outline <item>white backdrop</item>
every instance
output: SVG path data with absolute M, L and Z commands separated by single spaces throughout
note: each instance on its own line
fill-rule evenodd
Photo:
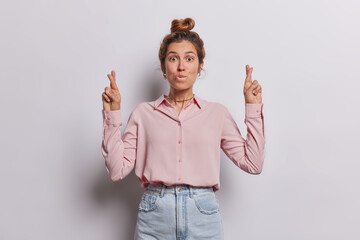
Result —
M 161 40 L 168 33 L 173 19 L 191 17 L 195 20 L 195 29 L 205 42 L 206 57 L 204 67 L 207 75 L 195 83 L 194 92 L 206 100 L 220 102 L 227 106 L 238 124 L 242 135 L 246 137 L 243 88 L 246 64 L 254 67 L 253 76 L 262 85 L 266 136 L 266 156 L 263 171 L 260 175 L 250 175 L 238 168 L 222 152 L 220 189 L 217 193 L 220 203 L 226 240 L 262 240 L 359 239 L 360 194 L 359 157 L 359 96 L 360 64 L 359 1 L 331 1 L 319 0 L 287 1 L 283 0 L 265 1 L 187 1 L 152 0 L 144 1 L 85 1 L 15 0 L 2 3 L 0 9 L 1 42 L 0 46 L 1 110 L 1 172 L 0 239 L 87 239 L 132 240 L 138 205 L 143 191 L 133 171 L 126 179 L 112 183 L 107 174 L 101 153 L 102 115 L 101 93 L 109 81 L 106 75 L 115 69 L 122 99 L 123 131 L 130 113 L 139 102 L 155 100 L 161 93 L 168 93 L 168 86 L 161 76 L 157 55 Z

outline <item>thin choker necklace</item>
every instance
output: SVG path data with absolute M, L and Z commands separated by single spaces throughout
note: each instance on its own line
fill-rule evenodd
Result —
M 168 98 L 169 98 L 175 102 L 183 102 L 189 100 L 191 100 L 195 95 L 194 93 L 193 96 L 191 98 L 183 100 L 175 100 L 172 98 L 168 96 Z

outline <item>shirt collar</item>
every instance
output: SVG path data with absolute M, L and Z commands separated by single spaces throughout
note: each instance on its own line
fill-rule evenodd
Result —
M 165 102 L 167 101 L 165 97 L 168 95 L 164 94 L 161 94 L 161 96 L 157 99 L 154 101 L 154 108 L 157 109 L 161 103 Z M 197 104 L 199 108 L 202 108 L 204 105 L 204 100 L 199 97 L 195 94 L 194 93 L 194 97 L 192 101 L 193 101 Z

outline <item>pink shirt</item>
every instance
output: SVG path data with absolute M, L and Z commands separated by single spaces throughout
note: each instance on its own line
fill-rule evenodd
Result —
M 220 148 L 235 165 L 244 171 L 251 174 L 260 174 L 262 170 L 265 156 L 265 140 L 264 119 L 262 109 L 264 104 L 245 104 L 245 123 L 247 127 L 247 136 L 246 141 L 242 136 L 236 123 L 226 107 L 220 103 L 206 101 L 196 95 L 182 110 L 178 116 L 174 106 L 165 99 L 166 95 L 162 94 L 156 101 L 139 103 L 130 115 L 122 137 L 120 130 L 122 123 L 121 110 L 111 111 L 102 110 L 103 116 L 102 153 L 104 157 L 107 171 L 112 181 L 117 181 L 123 179 L 135 168 L 135 173 L 139 180 L 142 187 L 146 188 L 149 183 L 162 183 L 169 186 L 176 184 L 188 184 L 194 186 L 212 186 L 215 192 L 220 189 L 219 175 L 220 171 Z

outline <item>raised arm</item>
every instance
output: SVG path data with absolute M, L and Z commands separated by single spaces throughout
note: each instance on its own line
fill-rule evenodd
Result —
M 106 87 L 102 95 L 103 105 L 102 116 L 103 114 L 103 123 L 102 144 L 101 149 L 105 162 L 106 169 L 112 181 L 120 180 L 126 177 L 131 172 L 135 165 L 137 140 L 137 123 L 135 117 L 135 110 L 131 113 L 126 127 L 123 136 L 121 137 L 120 127 L 122 126 L 122 120 L 120 107 L 121 97 L 115 79 L 115 71 L 112 71 L 108 76 L 110 83 L 110 88 Z
M 225 111 L 221 137 L 221 147 L 223 151 L 234 163 L 237 166 L 246 172 L 253 174 L 260 174 L 262 171 L 265 155 L 265 139 L 264 118 L 262 112 L 263 104 L 245 104 L 245 119 L 244 121 L 247 127 L 247 134 L 246 141 L 242 136 L 237 125 L 227 108 L 225 108 Z
M 252 81 L 252 76 L 251 76 L 253 68 L 246 64 L 246 75 L 243 92 L 245 99 L 245 119 L 244 121 L 247 127 L 247 136 L 246 140 L 242 137 L 237 125 L 226 107 L 225 108 L 224 121 L 223 121 L 221 141 L 221 147 L 224 152 L 238 167 L 251 174 L 261 174 L 265 157 L 265 133 L 263 111 L 262 112 L 263 106 L 261 95 L 263 90 L 257 80 Z
M 105 165 L 108 173 L 112 181 L 116 181 L 121 180 L 127 176 L 131 172 L 135 165 L 136 157 L 137 138 L 137 134 L 138 124 L 136 116 L 136 108 L 131 114 L 129 118 L 125 129 L 122 138 L 121 135 L 120 128 L 122 125 L 121 114 L 121 110 L 113 111 L 102 111 L 103 115 L 103 125 L 102 144 L 101 148 L 103 156 L 105 160 Z

